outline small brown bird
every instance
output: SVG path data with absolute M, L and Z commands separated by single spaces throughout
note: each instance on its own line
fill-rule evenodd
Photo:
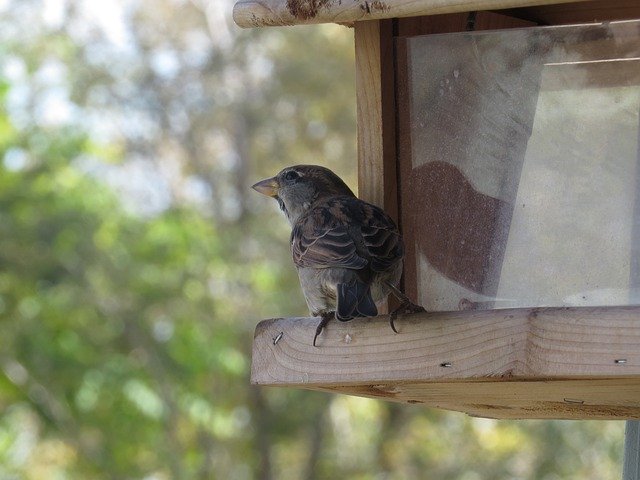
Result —
M 404 248 L 401 236 L 393 220 L 381 209 L 359 199 L 337 175 L 327 168 L 313 165 L 298 165 L 284 169 L 275 176 L 256 183 L 252 188 L 265 195 L 275 198 L 292 226 L 291 251 L 308 307 L 312 315 L 322 317 L 312 342 L 315 347 L 317 337 L 331 318 L 346 321 L 356 317 L 377 316 L 376 303 L 387 297 L 391 291 L 401 300 L 401 306 L 390 315 L 391 328 L 397 333 L 394 322 L 398 313 L 425 311 L 422 307 L 415 305 L 396 287 L 402 274 Z

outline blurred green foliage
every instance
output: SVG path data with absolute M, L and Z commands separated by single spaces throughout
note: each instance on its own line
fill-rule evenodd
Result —
M 351 32 L 343 26 L 239 31 L 228 25 L 230 1 L 222 5 L 164 0 L 118 3 L 122 25 L 125 46 L 119 44 L 85 3 L 63 3 L 62 22 L 45 16 L 52 2 L 10 1 L 3 5 L 0 96 L 0 479 L 207 479 L 211 478 L 490 479 L 614 479 L 620 476 L 623 427 L 622 422 L 499 422 L 411 406 L 311 392 L 250 387 L 248 378 L 253 327 L 260 318 L 306 313 L 289 255 L 287 227 L 275 207 L 250 193 L 248 185 L 290 163 L 315 162 L 329 165 L 352 183 L 355 175 L 355 116 Z

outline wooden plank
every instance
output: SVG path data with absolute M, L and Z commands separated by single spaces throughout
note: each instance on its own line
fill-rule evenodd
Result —
M 356 89 L 357 111 L 358 190 L 359 198 L 384 208 L 384 172 L 383 120 L 382 105 L 382 59 L 380 38 L 381 34 L 381 22 L 375 21 L 359 22 L 355 27 Z
M 421 35 L 435 34 L 466 31 L 469 18 L 469 12 L 462 13 L 456 13 L 437 15 L 402 18 L 398 19 L 398 36 L 399 38 Z
M 472 30 L 476 31 L 485 30 L 490 30 L 507 29 L 528 27 L 537 25 L 536 22 L 502 14 L 502 11 L 494 12 L 485 12 L 477 12 L 473 21 Z
M 399 194 L 400 186 L 398 182 L 396 143 L 396 121 L 397 115 L 395 86 L 396 80 L 395 62 L 394 25 L 398 20 L 380 20 L 380 65 L 382 132 L 382 178 L 383 200 L 382 208 L 399 224 Z M 366 158 L 369 152 L 363 151 L 358 154 L 358 168 L 360 172 L 367 163 Z M 359 188 L 366 188 L 365 184 L 359 183 Z M 366 181 L 364 176 L 359 180 Z
M 346 2 L 339 0 L 239 0 L 234 6 L 233 17 L 236 24 L 244 28 L 270 26 L 280 26 L 301 24 L 336 23 L 349 24 L 360 21 L 452 13 L 486 10 L 492 10 L 564 3 L 569 3 L 573 0 L 357 0 Z
M 399 219 L 396 144 L 395 134 L 396 130 L 395 80 L 393 33 L 393 19 L 380 21 L 358 22 L 355 26 L 357 125 L 358 181 L 358 194 L 361 199 L 381 207 L 398 223 Z M 380 314 L 388 312 L 386 301 L 378 305 Z M 396 304 L 391 300 L 392 308 Z
M 443 33 L 460 32 L 471 30 L 486 30 L 516 28 L 534 26 L 537 24 L 531 21 L 504 15 L 499 12 L 490 12 L 483 11 L 479 12 L 474 12 L 472 16 L 468 13 L 460 13 L 404 18 L 398 19 L 398 37 L 407 37 L 419 35 L 439 34 Z
M 636 0 L 598 0 L 567 4 L 558 4 L 511 9 L 499 12 L 512 16 L 528 20 L 544 25 L 555 25 L 623 20 L 635 19 L 640 18 L 640 2 Z
M 496 377 L 526 377 L 541 378 L 607 375 L 640 375 L 640 307 L 569 307 L 565 308 L 515 309 L 429 313 L 412 315 L 395 322 L 400 334 L 392 333 L 386 316 L 342 322 L 331 322 L 314 347 L 312 341 L 318 318 L 296 318 L 265 320 L 257 326 L 255 339 L 253 381 L 260 384 L 315 383 L 374 382 L 418 380 L 445 380 Z M 285 332 L 274 347 L 272 340 L 280 332 Z M 451 367 L 440 367 L 444 363 L 450 363 Z M 620 364 L 614 362 L 621 359 L 626 361 Z
M 386 316 L 342 322 L 331 322 L 318 339 L 318 347 L 311 346 L 318 318 L 293 318 L 266 320 L 257 325 L 254 341 L 251 380 L 253 384 L 289 386 L 345 393 L 427 405 L 497 418 L 640 418 L 640 307 L 588 307 L 574 308 L 518 309 L 415 314 L 396 321 L 400 334 L 393 334 Z
M 381 207 L 398 223 L 398 207 L 398 187 L 396 170 L 395 133 L 395 77 L 393 53 L 393 20 L 388 20 L 359 22 L 355 26 L 356 89 L 357 111 L 358 194 L 359 198 Z M 387 313 L 386 301 L 378 305 L 380 313 Z
M 640 417 L 640 379 L 636 378 L 581 379 L 526 381 L 469 381 L 397 384 L 381 384 L 357 386 L 310 388 L 314 390 L 388 400 L 402 403 L 421 404 L 430 407 L 462 412 L 475 417 L 506 419 L 581 419 L 620 420 Z

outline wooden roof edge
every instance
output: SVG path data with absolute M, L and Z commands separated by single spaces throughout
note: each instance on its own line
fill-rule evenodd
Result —
M 236 24 L 243 28 L 308 24 L 334 23 L 350 25 L 357 21 L 374 20 L 389 18 L 429 15 L 482 10 L 490 10 L 576 2 L 576 0 L 238 0 L 234 6 L 233 17 Z

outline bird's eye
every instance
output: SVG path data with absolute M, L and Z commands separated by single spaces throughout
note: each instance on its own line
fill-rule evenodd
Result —
M 300 175 L 296 172 L 292 170 L 290 170 L 284 174 L 284 179 L 289 181 L 297 179 Z

